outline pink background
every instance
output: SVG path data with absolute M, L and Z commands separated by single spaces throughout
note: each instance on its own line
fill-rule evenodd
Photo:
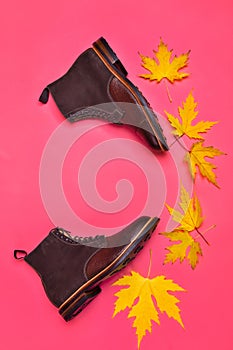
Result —
M 156 233 L 139 257 L 123 273 L 129 273 L 131 269 L 146 275 L 148 267 L 149 248 L 153 248 L 153 262 L 151 276 L 164 274 L 186 289 L 188 293 L 175 293 L 180 300 L 181 315 L 185 326 L 185 331 L 173 320 L 161 314 L 161 325 L 153 324 L 153 332 L 142 340 L 141 349 L 178 350 L 191 349 L 233 349 L 232 325 L 233 321 L 232 282 L 232 123 L 232 1 L 227 0 L 217 1 L 159 1 L 149 0 L 145 2 L 133 1 L 63 1 L 12 1 L 4 2 L 1 11 L 1 145 L 0 152 L 1 224 L 2 232 L 0 240 L 1 254 L 0 261 L 1 281 L 0 285 L 1 325 L 0 348 L 8 350 L 15 349 L 33 350 L 64 349 L 137 349 L 137 342 L 131 319 L 126 318 L 126 311 L 112 319 L 116 288 L 111 286 L 115 278 L 103 284 L 103 291 L 93 303 L 73 321 L 66 324 L 46 297 L 39 278 L 26 263 L 14 261 L 13 250 L 17 248 L 31 251 L 45 236 L 54 225 L 51 221 L 43 205 L 39 184 L 39 166 L 44 147 L 49 137 L 63 120 L 51 98 L 47 106 L 42 106 L 37 100 L 44 86 L 64 73 L 80 53 L 99 37 L 104 35 L 127 68 L 131 80 L 140 88 L 156 110 L 163 114 L 164 109 L 176 114 L 178 107 L 192 89 L 200 111 L 199 118 L 221 121 L 208 133 L 207 144 L 216 146 L 229 154 L 215 160 L 220 190 L 198 178 L 197 190 L 206 219 L 202 230 L 215 223 L 218 227 L 206 234 L 210 247 L 201 242 L 204 255 L 194 273 L 186 263 L 163 266 L 164 250 L 167 241 Z M 128 174 L 123 172 L 119 159 L 116 167 L 100 172 L 96 183 L 106 200 L 111 200 L 115 197 L 114 187 L 118 177 L 132 179 L 135 195 L 131 209 L 121 214 L 91 213 L 85 204 L 79 206 L 80 214 L 85 222 L 117 230 L 137 217 L 143 208 L 139 201 L 143 202 L 146 186 L 142 172 L 138 170 L 138 176 L 134 179 L 135 165 L 127 164 Z M 152 55 L 152 49 L 156 48 L 160 37 L 178 54 L 191 50 L 189 67 L 185 70 L 192 73 L 188 79 L 169 87 L 173 100 L 172 105 L 168 100 L 163 82 L 159 85 L 142 80 L 138 75 L 145 72 L 140 66 L 138 51 L 146 55 Z M 123 128 L 116 129 L 105 126 L 93 135 L 89 135 L 90 147 L 98 142 L 116 137 L 135 141 L 147 147 L 138 137 Z M 166 174 L 169 192 L 166 199 L 171 204 L 177 194 L 177 178 L 168 157 L 160 161 L 163 168 L 172 170 Z M 158 231 L 165 229 L 169 217 L 164 209 Z M 114 175 L 109 191 L 105 190 L 104 174 L 109 180 Z M 84 139 L 79 146 L 82 153 L 87 144 Z M 67 196 L 75 203 L 71 190 L 67 189 Z M 81 159 L 78 153 L 77 168 Z

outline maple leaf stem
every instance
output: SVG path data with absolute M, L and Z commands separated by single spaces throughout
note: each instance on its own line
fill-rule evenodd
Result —
M 165 78 L 164 82 L 166 89 L 168 98 L 170 102 L 171 104 L 172 102 L 172 98 L 170 93 L 168 87 L 166 79 Z
M 147 278 L 150 278 L 151 269 L 152 263 L 152 250 L 151 248 L 149 252 L 150 256 L 149 261 L 149 265 L 148 269 Z
M 188 153 L 190 153 L 190 150 L 183 145 L 179 140 L 183 137 L 184 134 L 180 135 L 182 136 L 176 137 L 175 136 L 175 140 L 170 144 L 172 145 L 169 145 L 169 148 L 175 144 L 175 142 L 178 142 L 181 147 Z
M 179 139 L 183 137 L 184 134 L 180 135 L 182 136 L 175 137 L 175 139 L 169 146 L 170 149 Z
M 170 149 L 172 145 L 173 146 L 177 141 L 181 147 L 187 152 L 190 153 L 190 150 L 183 145 L 179 140 L 182 138 L 184 134 L 180 135 L 182 136 L 175 137 L 175 139 L 169 146 Z
M 179 140 L 179 138 L 177 138 L 177 141 L 184 150 L 189 153 L 191 151 L 183 145 Z
M 202 238 L 205 242 L 206 244 L 210 246 L 210 244 L 206 239 L 202 233 L 197 229 L 199 228 L 195 228 L 195 229 L 197 232 Z
M 216 224 L 214 224 L 212 225 L 206 229 L 203 233 L 204 234 L 208 232 L 210 230 L 216 227 Z

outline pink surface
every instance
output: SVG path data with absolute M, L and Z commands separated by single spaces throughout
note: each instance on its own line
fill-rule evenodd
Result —
M 140 88 L 156 110 L 163 114 L 164 109 L 176 114 L 178 107 L 192 89 L 200 111 L 199 118 L 221 121 L 207 136 L 208 145 L 213 145 L 228 153 L 228 157 L 219 157 L 215 162 L 221 191 L 204 181 L 199 180 L 197 190 L 206 218 L 203 228 L 216 224 L 217 228 L 205 234 L 212 246 L 202 244 L 204 256 L 194 273 L 186 263 L 163 266 L 165 239 L 155 234 L 142 253 L 123 273 L 129 273 L 131 269 L 146 275 L 148 267 L 149 248 L 153 249 L 152 276 L 163 274 L 177 282 L 186 289 L 188 293 L 177 293 L 185 330 L 165 315 L 161 315 L 161 326 L 154 324 L 152 333 L 143 339 L 141 349 L 178 350 L 191 349 L 220 349 L 229 350 L 233 348 L 232 325 L 233 317 L 232 282 L 232 128 L 232 2 L 227 0 L 220 1 L 159 1 L 150 0 L 146 2 L 124 1 L 34 1 L 5 1 L 1 10 L 1 136 L 0 158 L 1 162 L 0 182 L 1 186 L 1 224 L 2 232 L 0 240 L 1 254 L 0 262 L 1 280 L 0 294 L 1 302 L 1 325 L 0 348 L 8 350 L 15 349 L 33 350 L 64 349 L 137 349 L 137 340 L 130 320 L 122 313 L 112 319 L 115 287 L 111 286 L 115 278 L 103 284 L 103 291 L 93 303 L 73 321 L 66 324 L 46 297 L 39 278 L 26 263 L 14 261 L 13 250 L 22 248 L 30 251 L 40 242 L 54 225 L 44 207 L 39 184 L 39 171 L 42 154 L 49 137 L 64 120 L 51 99 L 44 107 L 36 100 L 46 84 L 56 79 L 67 70 L 79 54 L 101 35 L 105 37 L 126 66 L 131 80 Z M 146 158 L 159 169 L 161 180 L 166 182 L 167 192 L 162 200 L 158 191 L 160 186 L 155 178 L 155 192 L 163 205 L 165 200 L 173 204 L 177 195 L 179 177 L 171 155 L 164 157 L 152 153 L 139 138 L 127 129 L 102 126 L 92 132 L 85 134 L 67 157 L 63 170 L 71 173 L 71 183 L 64 177 L 64 190 L 74 212 L 80 216 L 80 223 L 89 229 L 92 224 L 98 231 L 115 232 L 143 213 L 153 215 L 160 213 L 161 207 L 153 208 L 154 192 L 149 177 L 139 165 Z M 119 148 L 119 158 L 108 163 L 99 170 L 95 184 L 104 201 L 116 201 L 116 183 L 123 178 L 119 194 L 126 193 L 129 203 L 119 203 L 126 208 L 110 213 L 92 210 L 82 199 L 77 186 L 77 180 L 80 164 L 92 147 L 107 140 L 110 148 L 113 139 L 124 139 L 125 148 Z M 138 51 L 146 55 L 152 55 L 152 49 L 156 48 L 160 37 L 178 54 L 191 50 L 190 61 L 187 71 L 192 72 L 188 79 L 169 87 L 174 103 L 169 103 L 163 82 L 159 85 L 140 79 L 138 75 L 145 72 L 140 66 Z M 164 230 L 168 222 L 168 215 L 164 209 L 158 231 Z M 138 161 L 132 163 L 129 158 L 138 156 Z M 140 149 L 135 156 L 135 143 Z M 146 210 L 145 206 L 147 198 L 151 198 Z

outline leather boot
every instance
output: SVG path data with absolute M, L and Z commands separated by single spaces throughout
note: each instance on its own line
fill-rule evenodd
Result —
M 132 261 L 143 247 L 146 241 L 150 238 L 152 233 L 159 222 L 159 218 L 140 217 L 120 232 L 108 237 L 104 236 L 88 237 L 72 237 L 68 231 L 60 228 L 53 228 L 48 235 L 32 252 L 27 255 L 25 251 L 15 250 L 14 255 L 16 259 L 24 259 L 28 264 L 32 266 L 39 275 L 46 293 L 49 299 L 59 310 L 59 312 L 67 322 L 82 311 L 86 305 L 100 293 L 100 283 L 122 269 Z M 19 255 L 25 252 L 25 256 Z
M 161 150 L 168 150 L 168 146 L 157 118 L 146 99 L 138 89 L 127 77 L 127 71 L 107 42 L 104 38 L 101 38 L 93 43 L 93 47 L 88 49 L 80 55 L 65 75 L 47 86 L 42 93 L 39 100 L 43 103 L 48 102 L 49 92 L 51 93 L 61 113 L 71 122 L 89 118 L 98 118 L 106 120 L 112 123 L 132 125 L 139 131 L 153 148 Z M 117 113 L 108 113 L 99 110 L 98 105 L 111 104 L 113 107 L 118 109 Z M 128 108 L 126 104 L 132 104 L 134 108 Z M 117 105 L 124 103 L 122 108 Z

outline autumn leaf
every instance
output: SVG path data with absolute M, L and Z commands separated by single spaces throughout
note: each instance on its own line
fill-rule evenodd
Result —
M 168 210 L 174 221 L 180 224 L 177 228 L 170 232 L 163 232 L 159 234 L 169 238 L 170 242 L 177 242 L 167 247 L 168 252 L 166 255 L 164 262 L 165 264 L 170 262 L 173 263 L 178 260 L 182 263 L 186 258 L 193 269 L 195 268 L 199 260 L 199 256 L 201 256 L 202 252 L 200 244 L 190 233 L 191 232 L 196 231 L 209 246 L 209 243 L 199 229 L 204 219 L 202 215 L 202 211 L 200 203 L 196 195 L 191 198 L 189 194 L 184 187 L 181 185 L 179 206 L 181 210 L 180 211 L 173 208 L 166 204 Z
M 178 112 L 182 122 L 171 114 L 165 111 L 165 112 L 170 123 L 175 129 L 174 134 L 181 138 L 184 134 L 190 138 L 199 139 L 203 139 L 203 136 L 199 133 L 204 133 L 218 122 L 202 121 L 199 122 L 194 125 L 192 125 L 193 120 L 197 117 L 198 111 L 196 110 L 197 104 L 194 99 L 192 92 L 190 92 L 182 107 L 178 107 Z
M 177 304 L 180 301 L 174 296 L 167 292 L 186 291 L 177 284 L 161 275 L 151 279 L 143 277 L 139 273 L 132 271 L 130 275 L 124 276 L 118 280 L 112 285 L 117 286 L 128 286 L 128 288 L 123 288 L 114 295 L 118 298 L 115 303 L 115 308 L 113 317 L 117 315 L 119 312 L 123 311 L 127 308 L 129 309 L 128 318 L 134 317 L 133 327 L 135 327 L 138 340 L 138 348 L 140 347 L 141 341 L 146 334 L 147 330 L 150 334 L 152 331 L 152 321 L 153 321 L 160 325 L 159 313 L 158 311 L 166 313 L 168 317 L 172 318 L 178 322 L 183 328 L 184 326 L 180 314 L 180 310 Z M 154 302 L 153 297 L 156 301 L 156 305 Z
M 182 230 L 186 230 L 190 232 L 198 228 L 199 228 L 203 221 L 202 213 L 200 203 L 198 199 L 195 195 L 191 199 L 189 194 L 185 189 L 183 185 L 181 185 L 180 196 L 180 200 L 179 205 L 181 209 L 181 212 L 172 208 L 168 205 L 166 203 L 166 206 L 174 221 L 180 223 L 179 229 Z
M 167 247 L 168 252 L 166 255 L 164 262 L 165 264 L 170 262 L 173 263 L 177 261 L 178 260 L 182 263 L 186 257 L 193 270 L 196 266 L 198 262 L 199 255 L 202 255 L 202 252 L 201 247 L 199 242 L 195 241 L 193 237 L 190 235 L 188 231 L 183 230 L 179 229 L 176 229 L 171 232 L 167 232 L 163 233 L 163 235 L 173 242 L 180 242 Z
M 155 58 L 151 58 L 140 54 L 142 61 L 142 66 L 150 72 L 150 74 L 143 74 L 139 76 L 146 79 L 148 79 L 151 81 L 156 80 L 158 83 L 164 78 L 168 79 L 172 84 L 176 80 L 180 80 L 188 76 L 188 73 L 181 73 L 178 71 L 188 65 L 189 52 L 188 52 L 177 57 L 176 55 L 172 60 L 171 58 L 172 54 L 172 50 L 169 51 L 166 44 L 165 45 L 161 38 L 158 47 L 158 51 L 154 50 Z
M 216 169 L 216 166 L 210 162 L 205 159 L 205 157 L 212 158 L 212 160 L 215 156 L 219 156 L 225 154 L 225 153 L 216 148 L 215 148 L 211 146 L 207 147 L 203 146 L 203 141 L 200 141 L 193 144 L 191 150 L 187 154 L 185 158 L 189 165 L 190 171 L 193 178 L 195 179 L 195 178 L 197 171 L 197 166 L 202 176 L 208 179 L 208 181 L 215 185 L 217 187 L 219 187 L 216 181 L 216 175 L 213 171 L 213 169 Z

